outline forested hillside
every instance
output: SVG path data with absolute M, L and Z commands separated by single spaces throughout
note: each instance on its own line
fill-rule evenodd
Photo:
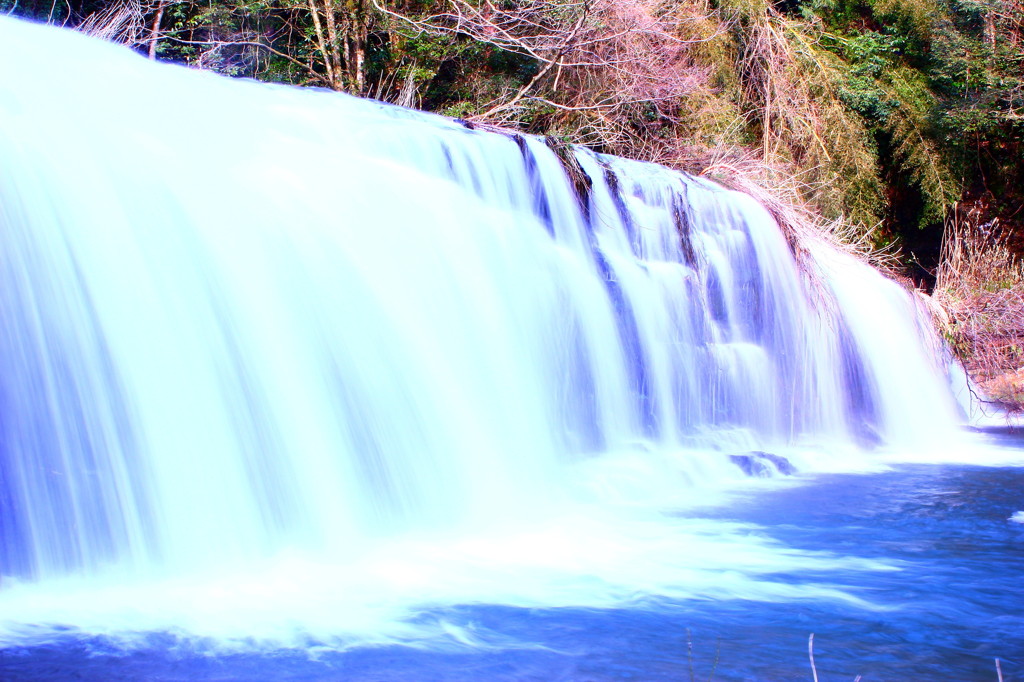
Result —
M 659 162 L 726 180 L 747 176 L 778 191 L 821 223 L 844 224 L 847 238 L 896 251 L 907 274 L 926 288 L 934 287 L 945 228 L 973 241 L 956 246 L 960 265 L 948 261 L 940 283 L 954 318 L 949 335 L 964 349 L 976 341 L 957 337 L 964 300 L 977 292 L 998 293 L 1020 284 L 1018 255 L 1024 246 L 1024 8 L 1021 0 L 563 0 L 150 0 L 0 0 L 0 11 L 72 27 L 126 43 L 154 59 L 179 62 L 232 75 L 335 89 L 434 111 L 467 120 L 525 130 L 620 155 Z M 1000 264 L 981 267 L 969 287 L 962 281 L 968 254 L 996 249 Z M 1001 364 L 1017 366 L 1020 350 L 1006 350 Z M 1021 329 L 1019 295 L 1010 314 Z

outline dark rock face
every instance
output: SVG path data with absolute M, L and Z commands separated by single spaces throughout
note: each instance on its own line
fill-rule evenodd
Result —
M 730 460 L 740 468 L 747 476 L 764 478 L 779 475 L 792 475 L 797 473 L 797 469 L 785 457 L 760 451 L 754 451 L 741 455 L 730 455 Z

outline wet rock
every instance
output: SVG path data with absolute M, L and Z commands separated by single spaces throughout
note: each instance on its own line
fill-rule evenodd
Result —
M 784 457 L 770 453 L 758 451 L 752 451 L 741 455 L 730 455 L 730 460 L 742 470 L 747 476 L 764 478 L 779 475 L 794 475 L 798 470 Z

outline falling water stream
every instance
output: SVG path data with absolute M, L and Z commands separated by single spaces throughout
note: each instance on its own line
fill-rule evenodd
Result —
M 768 212 L 748 196 L 672 171 L 331 93 L 237 81 L 152 62 L 76 34 L 2 19 L 0 28 L 0 455 L 0 672 L 40 680 L 44 670 L 75 670 L 86 679 L 288 679 L 497 679 L 616 679 L 618 668 L 579 668 L 580 651 L 616 651 L 600 632 L 673 632 L 675 664 L 685 660 L 685 633 L 743 605 L 782 639 L 819 625 L 778 619 L 777 613 L 822 608 L 839 622 L 857 612 L 883 623 L 897 604 L 862 586 L 909 569 L 899 555 L 826 541 L 848 494 L 949 471 L 892 462 L 1017 457 L 962 431 L 964 393 L 912 296 L 856 260 L 812 239 L 796 250 Z M 761 526 L 796 498 L 827 493 L 813 539 Z M 630 671 L 641 679 L 679 673 L 671 666 Z M 586 645 L 563 637 L 572 624 L 589 633 Z M 749 674 L 780 680 L 753 656 Z

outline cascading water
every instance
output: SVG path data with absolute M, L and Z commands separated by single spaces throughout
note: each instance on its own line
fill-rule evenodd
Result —
M 823 585 L 780 585 L 757 576 L 841 559 L 790 554 L 721 523 L 708 529 L 670 512 L 757 471 L 847 469 L 871 460 L 870 449 L 948 436 L 958 417 L 946 380 L 923 349 L 920 322 L 908 295 L 872 271 L 820 245 L 806 276 L 772 217 L 750 197 L 660 168 L 580 151 L 559 155 L 539 139 L 472 130 L 455 122 L 335 94 L 264 86 L 152 63 L 80 36 L 0 20 L 0 316 L 0 616 L 7 639 L 54 624 L 106 632 L 169 628 L 210 635 L 281 638 L 296 630 L 317 635 L 401 636 L 409 609 L 420 603 L 607 604 L 638 595 L 739 595 L 764 599 L 838 593 Z M 719 571 L 746 565 L 746 578 Z

